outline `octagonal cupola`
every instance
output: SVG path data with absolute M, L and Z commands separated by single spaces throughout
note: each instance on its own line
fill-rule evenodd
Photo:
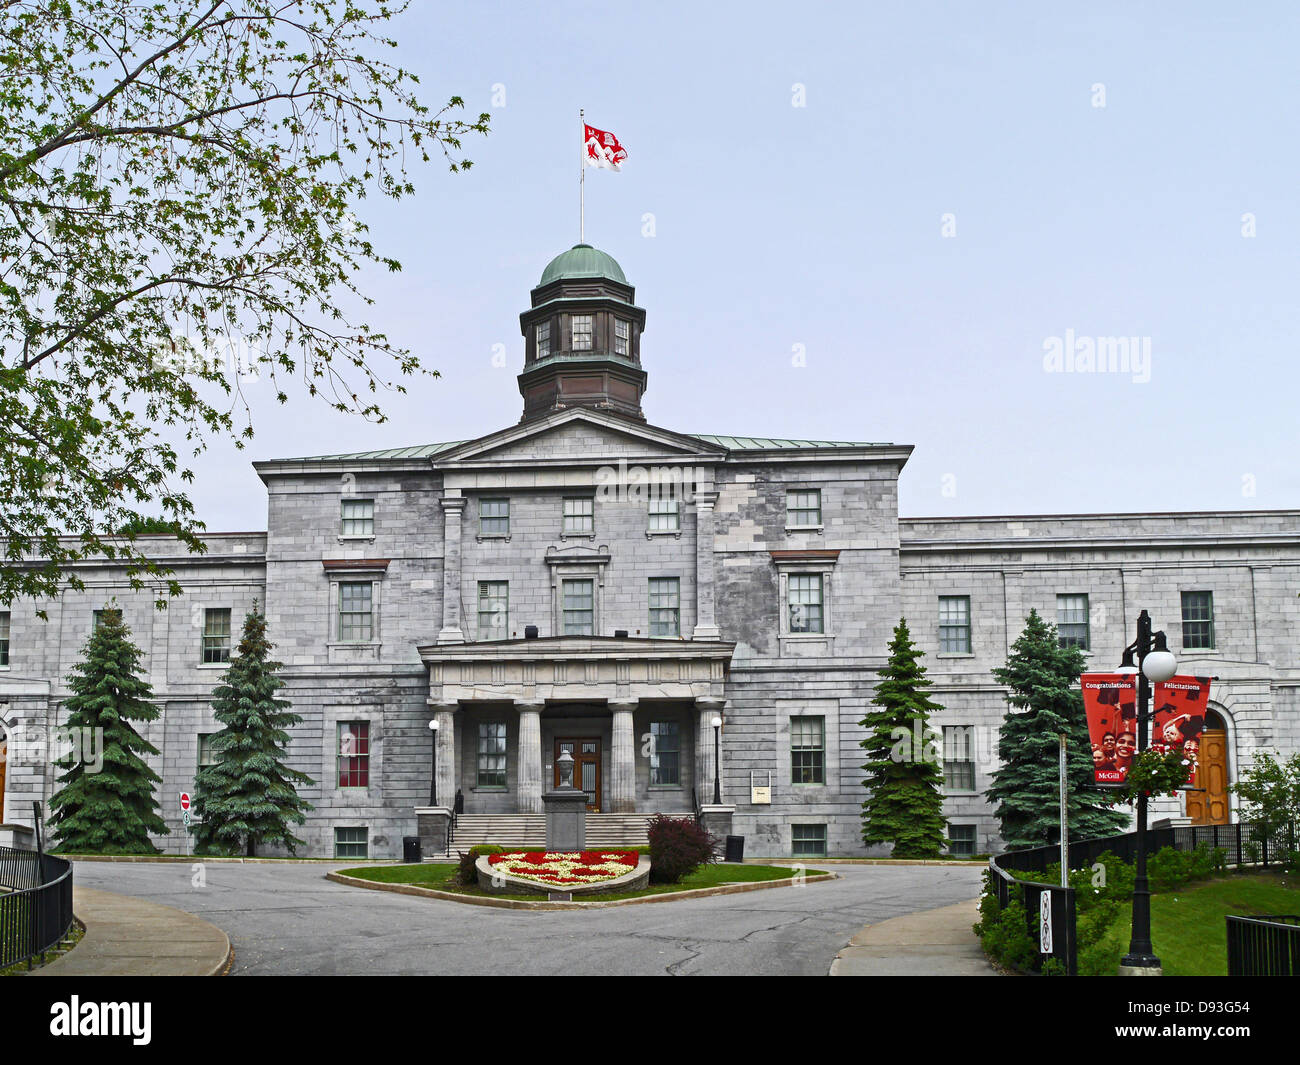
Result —
M 537 286 L 531 290 L 531 307 L 520 315 L 521 330 L 525 339 L 525 367 L 518 379 L 524 402 L 523 421 L 574 406 L 594 407 L 644 421 L 640 400 L 646 388 L 646 374 L 640 363 L 640 339 L 645 325 L 645 311 L 634 305 L 635 288 L 628 284 L 619 264 L 608 254 L 586 244 L 579 244 L 554 258 L 545 269 Z

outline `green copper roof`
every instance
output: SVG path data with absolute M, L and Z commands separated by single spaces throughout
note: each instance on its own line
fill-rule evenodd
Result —
M 538 288 L 558 280 L 574 278 L 605 278 L 626 285 L 627 281 L 619 264 L 609 255 L 587 244 L 579 244 L 555 257 L 543 271 Z
M 744 437 L 701 434 L 683 434 L 734 451 L 759 450 L 786 450 L 883 446 L 880 442 L 863 442 Z M 462 440 L 425 445 L 341 454 L 314 456 L 277 461 L 305 461 L 318 462 L 351 460 L 414 459 L 429 458 L 468 442 Z
M 773 450 L 831 448 L 850 448 L 876 446 L 881 446 L 881 442 L 810 440 L 800 440 L 781 438 L 765 438 L 725 436 L 702 434 L 687 434 L 701 440 L 716 444 L 730 450 Z

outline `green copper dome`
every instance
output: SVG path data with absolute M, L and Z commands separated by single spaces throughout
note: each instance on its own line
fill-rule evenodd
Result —
M 609 255 L 587 244 L 579 244 L 555 257 L 543 271 L 538 287 L 563 279 L 594 278 L 604 278 L 626 285 L 627 281 L 619 264 Z

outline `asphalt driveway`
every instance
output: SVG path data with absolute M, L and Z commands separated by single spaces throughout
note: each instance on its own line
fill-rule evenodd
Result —
M 837 952 L 868 923 L 973 899 L 980 891 L 981 866 L 825 866 L 841 874 L 842 880 L 726 896 L 580 912 L 556 911 L 529 912 L 480 907 L 348 887 L 324 880 L 324 872 L 350 864 L 205 864 L 200 886 L 189 863 L 75 863 L 76 884 L 139 897 L 200 915 L 229 934 L 235 953 L 234 975 L 438 974 L 603 975 L 826 975 Z

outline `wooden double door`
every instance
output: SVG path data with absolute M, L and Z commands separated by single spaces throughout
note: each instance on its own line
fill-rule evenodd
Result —
M 554 746 L 554 786 L 558 787 L 560 783 L 559 756 L 566 751 L 574 758 L 573 785 L 583 790 L 587 797 L 587 811 L 599 812 L 601 805 L 602 783 L 602 761 L 601 740 L 597 737 L 575 737 L 571 738 L 556 738 Z

